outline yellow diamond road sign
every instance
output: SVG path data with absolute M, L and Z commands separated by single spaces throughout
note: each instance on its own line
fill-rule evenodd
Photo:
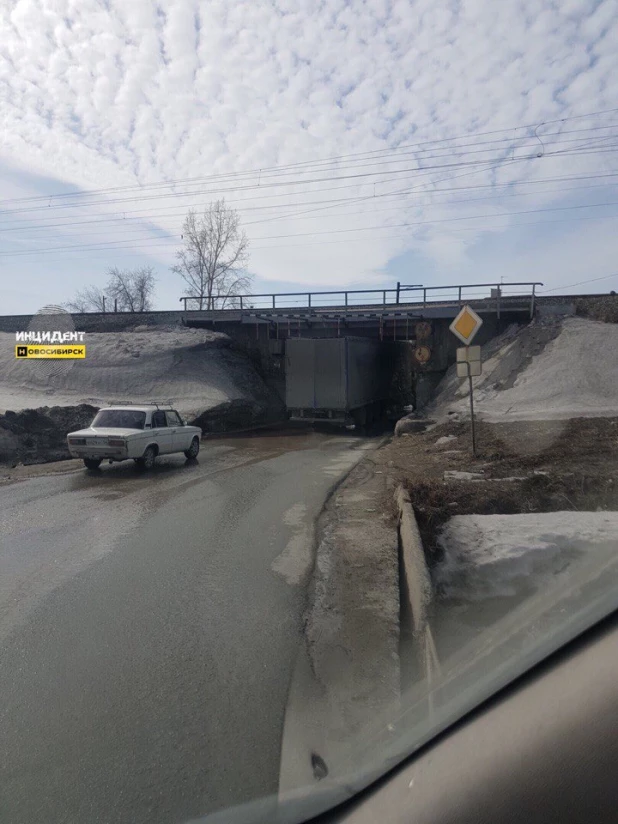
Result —
M 451 332 L 455 334 L 462 343 L 469 346 L 483 322 L 479 316 L 471 307 L 466 305 L 462 309 L 449 327 Z

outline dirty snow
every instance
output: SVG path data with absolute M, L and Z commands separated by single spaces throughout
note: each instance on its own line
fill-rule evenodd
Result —
M 449 444 L 453 441 L 457 439 L 457 436 L 453 435 L 447 435 L 439 438 L 435 441 L 435 446 L 441 446 Z
M 445 470 L 443 476 L 445 481 L 451 480 L 466 481 L 474 481 L 485 480 L 485 476 L 483 472 L 475 472 L 455 470 Z
M 618 548 L 618 512 L 580 512 L 565 511 L 559 512 L 506 515 L 464 515 L 452 517 L 443 528 L 438 541 L 444 552 L 444 561 L 435 568 L 435 582 L 443 597 L 472 601 L 525 594 L 527 592 L 539 591 L 580 559 L 594 553 L 605 556 L 615 553 Z
M 560 333 L 544 345 L 543 333 L 551 335 L 551 327 L 533 324 L 521 330 L 510 328 L 499 340 L 500 348 L 488 346 L 491 356 L 484 353 L 483 375 L 475 379 L 475 411 L 480 417 L 490 421 L 531 420 L 555 420 L 579 417 L 618 416 L 618 325 L 579 318 L 566 318 L 561 323 Z M 453 412 L 464 416 L 468 414 L 467 382 L 456 380 L 451 372 L 445 379 L 431 410 L 431 416 L 446 417 Z M 538 340 L 540 352 L 528 358 L 523 343 Z
M 0 333 L 0 412 L 45 406 L 86 403 L 97 406 L 116 401 L 172 400 L 183 413 L 191 415 L 230 400 L 248 397 L 262 383 L 248 362 L 223 346 L 224 336 L 205 330 L 180 328 L 171 330 L 129 331 L 114 333 L 86 333 L 86 360 L 75 362 L 67 372 L 51 374 L 48 362 L 17 360 L 14 355 L 15 334 Z

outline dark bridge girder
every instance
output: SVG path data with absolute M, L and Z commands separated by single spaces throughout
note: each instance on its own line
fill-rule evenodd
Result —
M 363 330 L 370 336 L 378 335 L 382 337 L 386 328 L 390 330 L 389 336 L 414 337 L 409 331 L 417 321 L 451 321 L 462 308 L 458 301 L 429 304 L 412 304 L 394 307 L 368 306 L 353 308 L 337 307 L 290 309 L 265 309 L 199 310 L 188 312 L 184 317 L 184 322 L 187 326 L 217 329 L 232 335 L 237 331 L 244 337 L 241 327 L 267 327 L 277 339 L 298 335 L 300 330 L 309 335 L 323 336 L 324 329 L 338 334 L 358 334 Z M 507 316 L 514 320 L 526 320 L 535 310 L 530 298 L 519 298 L 504 299 L 497 306 L 495 299 L 470 301 L 470 305 L 484 318 Z

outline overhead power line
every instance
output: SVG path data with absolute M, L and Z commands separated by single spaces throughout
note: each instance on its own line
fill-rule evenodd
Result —
M 501 200 L 522 197 L 538 196 L 539 192 L 503 192 L 472 198 L 450 199 L 446 201 L 435 201 L 418 203 L 410 202 L 379 208 L 365 209 L 328 214 L 330 219 L 344 219 L 352 216 L 393 212 L 399 212 L 414 208 L 421 208 L 425 211 L 434 208 L 448 208 L 455 206 L 486 202 L 492 200 Z M 120 224 L 112 228 L 108 226 L 97 230 L 85 229 L 88 236 L 97 235 L 109 235 L 112 230 L 114 234 L 141 229 L 145 232 L 153 232 L 152 225 L 143 219 L 124 220 L 120 218 L 114 218 L 107 221 L 93 220 L 74 223 L 70 221 L 58 224 L 19 227 L 18 231 L 48 231 L 57 227 L 78 226 L 113 221 Z M 581 191 L 599 188 L 606 188 L 608 184 L 590 184 L 582 186 L 564 187 L 556 189 L 543 190 L 542 194 L 562 194 L 572 191 Z M 301 219 L 297 214 L 281 216 L 281 219 L 292 221 L 305 220 L 322 220 L 322 215 L 306 216 L 306 212 Z M 182 224 L 166 230 L 168 234 L 177 235 L 182 234 Z M 176 212 L 158 216 L 158 219 L 167 218 L 177 218 L 181 216 Z M 244 226 L 261 224 L 266 221 L 244 222 Z M 0 229 L 0 232 L 9 232 L 15 229 Z M 399 195 L 395 198 L 400 202 L 403 196 Z M 589 204 L 582 204 L 581 208 L 585 208 Z
M 249 191 L 287 187 L 299 187 L 336 181 L 353 181 L 342 188 L 357 185 L 358 181 L 394 174 L 398 176 L 374 181 L 376 185 L 392 182 L 404 174 L 424 175 L 442 169 L 454 169 L 487 165 L 488 163 L 504 165 L 510 165 L 539 159 L 539 154 L 535 151 L 526 155 L 510 158 L 504 157 L 482 160 L 462 160 L 452 163 L 437 163 L 429 165 L 409 167 L 395 170 L 315 177 L 304 180 L 290 180 L 260 184 L 250 184 L 205 190 L 185 190 L 181 192 L 172 192 L 165 195 L 166 199 L 191 196 L 196 197 L 211 197 L 215 195 L 224 195 L 230 192 Z M 163 197 L 157 193 L 138 197 L 116 198 L 102 202 L 92 201 L 76 204 L 51 204 L 46 207 L 40 206 L 33 206 L 0 211 L 0 215 L 17 215 L 35 212 L 62 209 L 83 208 L 95 206 L 106 206 L 155 200 L 159 200 Z M 555 151 L 545 151 L 542 158 L 593 154 L 597 155 L 613 151 L 614 146 L 606 148 L 588 149 L 566 149 Z
M 572 284 L 563 285 L 549 289 L 540 290 L 539 294 L 543 294 L 551 292 L 558 291 L 562 289 L 572 288 L 578 286 L 596 282 L 604 281 L 610 279 L 614 279 L 618 278 L 618 273 L 615 273 L 601 277 L 589 279 Z
M 178 244 L 172 241 L 163 240 L 140 244 L 132 242 L 128 247 L 119 249 L 111 249 L 112 252 L 120 251 L 123 257 L 137 256 L 142 258 L 152 252 L 154 246 L 157 252 L 163 248 L 177 248 Z M 350 237 L 344 239 L 311 241 L 297 243 L 273 244 L 265 246 L 251 246 L 253 251 L 289 248 L 302 248 L 313 246 L 344 244 L 350 244 Z M 529 226 L 542 226 L 551 224 L 601 220 L 605 221 L 618 219 L 618 214 L 604 217 L 574 216 L 552 220 L 518 222 L 513 228 Z M 98 251 L 107 252 L 111 251 L 104 246 L 84 249 L 46 254 L 46 260 L 52 260 L 55 254 L 59 255 L 60 259 L 64 259 L 68 256 L 87 255 L 89 260 L 93 257 L 92 253 Z M 409 238 L 408 234 L 401 233 L 378 236 L 354 238 L 353 244 L 368 243 L 373 243 L 377 241 L 395 239 L 405 240 Z M 470 232 L 477 232 L 490 231 L 490 227 L 484 226 L 460 227 L 449 230 L 449 235 Z M 385 231 L 389 228 L 383 227 Z
M 138 191 L 142 192 L 160 188 L 167 188 L 179 185 L 186 185 L 192 182 L 199 183 L 260 175 L 265 176 L 293 172 L 304 173 L 303 169 L 348 161 L 353 159 L 366 161 L 372 157 L 381 158 L 388 155 L 395 157 L 403 150 L 427 151 L 428 147 L 448 149 L 452 151 L 472 145 L 478 145 L 478 138 L 499 134 L 506 135 L 498 142 L 532 140 L 533 134 L 518 136 L 514 133 L 558 123 L 566 123 L 572 120 L 617 113 L 618 108 L 614 108 L 545 121 L 541 124 L 535 123 L 470 134 L 466 134 L 445 138 L 440 138 L 362 152 L 306 161 L 301 161 L 291 164 L 233 172 L 225 172 L 204 176 L 184 178 L 148 184 L 134 184 L 73 192 L 61 192 L 50 195 L 41 195 L 0 201 L 0 204 L 57 200 L 61 199 L 85 197 L 121 192 Z M 541 137 L 612 128 L 617 124 L 591 126 L 583 129 L 566 132 L 551 132 Z M 475 142 L 458 147 L 439 146 L 436 144 L 451 144 L 458 140 L 468 139 L 475 138 Z
M 532 134 L 507 135 L 505 130 L 425 142 L 412 151 L 405 146 L 316 161 L 307 161 L 267 170 L 257 180 L 245 171 L 185 180 L 185 191 L 167 191 L 179 181 L 67 194 L 59 204 L 47 197 L 12 201 L 31 205 L 0 212 L 1 218 L 22 221 L 22 225 L 1 226 L 0 231 L 11 241 L 11 233 L 21 232 L 20 244 L 39 244 L 39 248 L 23 248 L 0 253 L 3 258 L 84 254 L 95 252 L 134 254 L 180 246 L 180 228 L 169 231 L 156 227 L 156 221 L 181 217 L 177 210 L 200 207 L 197 201 L 231 193 L 230 204 L 238 204 L 242 213 L 260 212 L 266 216 L 244 223 L 247 227 L 276 221 L 317 220 L 324 217 L 345 219 L 360 215 L 423 208 L 423 220 L 355 227 L 274 234 L 253 238 L 254 250 L 348 242 L 361 243 L 406 237 L 410 234 L 386 235 L 382 233 L 433 225 L 458 226 L 449 232 L 496 230 L 494 221 L 535 214 L 600 209 L 618 205 L 609 198 L 603 202 L 437 218 L 425 218 L 428 209 L 453 207 L 497 198 L 532 195 L 518 190 L 572 181 L 615 180 L 618 172 L 604 171 L 599 159 L 598 174 L 556 175 L 530 180 L 517 179 L 552 167 L 547 160 L 614 154 L 618 144 L 618 123 L 541 133 L 544 149 L 532 143 Z M 110 232 L 104 228 L 87 229 L 81 243 L 53 245 L 57 228 L 85 226 L 110 223 L 115 239 L 103 242 L 94 236 Z M 609 214 L 512 223 L 509 228 L 577 220 L 614 220 L 618 215 Z M 492 182 L 461 186 L 451 184 L 463 177 L 483 175 Z M 472 192 L 490 189 L 488 196 L 449 199 L 448 192 Z M 553 189 L 555 193 L 606 186 L 601 182 L 595 186 L 575 186 Z M 394 205 L 368 209 L 352 207 L 380 200 Z M 260 245 L 272 241 L 305 238 L 306 242 Z M 510 181 L 496 182 L 521 168 L 527 172 L 514 172 Z M 118 198 L 114 195 L 138 191 L 138 195 Z M 116 206 L 117 214 L 96 213 Z M 536 189 L 539 195 L 550 195 L 552 190 Z M 435 202 L 434 197 L 446 195 L 446 202 Z M 42 232 L 36 239 L 27 235 L 30 231 Z M 463 225 L 484 220 L 484 225 Z M 54 231 L 53 239 L 44 233 Z M 196 182 L 207 181 L 195 189 Z M 591 117 L 595 113 L 573 117 Z M 521 132 L 531 127 L 517 127 Z
M 382 231 L 392 229 L 409 228 L 417 226 L 460 222 L 468 220 L 490 219 L 559 211 L 571 211 L 586 208 L 598 208 L 618 205 L 618 201 L 611 201 L 602 203 L 559 207 L 548 207 L 540 209 L 521 210 L 517 211 L 424 220 L 389 225 L 367 226 L 353 228 L 321 231 L 312 231 L 279 235 L 264 236 L 256 239 L 258 241 L 340 234 L 347 234 L 355 232 Z M 2 253 L 0 257 L 19 257 L 34 254 L 46 254 L 51 252 L 68 251 L 79 249 L 87 250 L 93 246 L 89 244 L 78 244 L 61 247 L 50 247 L 41 249 Z M 119 241 L 112 241 L 98 245 L 97 249 L 104 248 L 116 248 L 128 243 L 146 240 L 140 235 L 133 238 L 129 238 Z M 159 240 L 152 240 L 152 244 L 156 244 Z M 171 241 L 162 239 L 166 244 Z M 173 241 L 177 246 L 179 241 Z
M 46 230 L 69 226 L 74 227 L 93 224 L 118 223 L 129 224 L 133 221 L 147 222 L 178 216 L 186 213 L 187 209 L 197 205 L 187 202 L 173 207 L 174 211 L 163 211 L 171 207 L 125 210 L 122 215 L 98 216 L 86 220 L 49 218 L 39 218 L 36 223 L 28 222 L 21 226 L 12 225 L 0 229 L 0 233 L 35 230 Z M 506 189 L 545 185 L 563 182 L 595 180 L 609 180 L 618 177 L 618 171 L 600 174 L 559 176 L 502 183 L 475 184 L 460 186 L 439 187 L 432 181 L 425 185 L 433 186 L 426 194 L 432 195 L 453 192 L 476 191 L 486 189 Z M 248 212 L 331 204 L 335 207 L 357 204 L 365 198 L 357 196 L 345 198 L 341 197 L 308 201 L 304 203 L 292 202 L 243 206 L 244 203 L 251 203 L 258 198 L 252 197 L 230 202 L 239 212 Z M 467 199 L 447 202 L 467 202 L 511 196 L 530 196 L 538 194 L 559 193 L 574 190 L 605 187 L 612 184 L 608 182 L 593 185 L 565 187 L 537 192 L 501 192 L 481 198 Z M 418 194 L 417 186 L 400 190 L 369 196 L 368 200 L 401 200 L 409 194 Z M 462 176 L 449 176 L 449 179 L 458 179 Z M 422 203 L 425 208 L 429 205 Z

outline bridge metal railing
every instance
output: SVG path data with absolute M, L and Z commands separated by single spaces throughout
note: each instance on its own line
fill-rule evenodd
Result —
M 227 312 L 258 310 L 293 310 L 305 312 L 318 312 L 325 309 L 352 311 L 365 307 L 377 307 L 416 306 L 424 308 L 433 304 L 463 305 L 469 302 L 483 302 L 487 309 L 495 309 L 499 317 L 502 309 L 522 303 L 529 307 L 530 315 L 534 314 L 537 286 L 543 286 L 542 282 L 504 282 L 500 283 L 486 283 L 431 286 L 398 284 L 393 288 L 385 289 L 347 290 L 271 293 L 205 298 L 186 296 L 180 298 L 185 311 L 214 312 L 219 317 Z

